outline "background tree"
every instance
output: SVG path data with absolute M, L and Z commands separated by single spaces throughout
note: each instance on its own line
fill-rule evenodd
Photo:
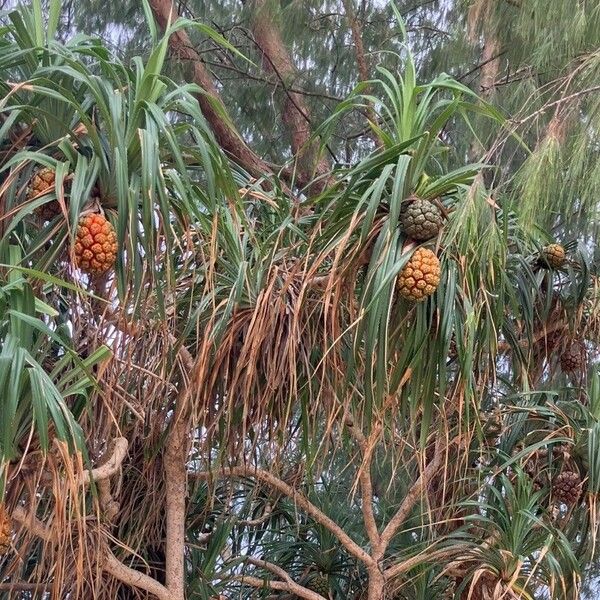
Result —
M 597 254 L 600 9 L 591 1 L 369 3 L 188 2 L 36 2 L 2 14 L 0 133 L 0 389 L 0 495 L 0 590 L 9 597 L 140 598 L 398 598 L 579 598 L 585 571 L 594 564 L 600 482 Z

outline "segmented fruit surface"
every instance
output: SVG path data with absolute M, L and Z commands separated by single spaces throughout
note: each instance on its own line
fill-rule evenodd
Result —
M 55 170 L 45 167 L 35 172 L 30 182 L 27 192 L 27 196 L 29 200 L 40 197 L 42 195 L 53 191 L 55 184 Z M 51 220 L 60 213 L 60 203 L 56 200 L 52 200 L 40 206 L 35 212 L 42 220 L 47 221 Z
M 559 268 L 563 266 L 566 260 L 566 252 L 563 246 L 559 244 L 551 244 L 544 247 L 542 250 L 541 262 L 546 266 L 550 266 L 552 268 Z
M 328 578 L 324 575 L 314 575 L 305 585 L 306 588 L 319 594 L 326 598 L 329 596 L 329 582 Z
M 583 366 L 585 358 L 584 356 L 585 350 L 582 346 L 576 343 L 570 343 L 561 354 L 560 359 L 561 369 L 567 373 L 573 373 L 581 370 Z
M 10 548 L 11 536 L 12 531 L 10 518 L 5 509 L 4 505 L 0 503 L 0 555 L 4 554 Z
M 74 249 L 77 266 L 82 270 L 91 274 L 103 274 L 113 267 L 116 259 L 117 245 L 116 234 L 113 227 L 107 219 L 101 214 L 91 214 L 81 218 L 78 225 Z
M 45 167 L 35 171 L 30 182 L 27 195 L 30 198 L 37 196 L 52 190 L 55 184 L 55 170 Z
M 553 495 L 555 499 L 568 505 L 572 505 L 576 503 L 580 496 L 581 492 L 581 477 L 577 472 L 571 471 L 563 471 L 553 480 Z
M 439 284 L 440 280 L 441 268 L 439 260 L 433 251 L 425 248 L 418 248 L 413 254 L 408 262 L 402 270 L 398 278 L 398 285 L 399 293 L 407 299 L 414 301 L 423 301 L 429 296 L 434 293 Z
M 417 240 L 427 240 L 435 237 L 438 233 L 442 225 L 442 214 L 439 208 L 433 203 L 428 200 L 417 198 L 408 203 L 406 207 L 401 211 L 400 220 L 402 228 L 406 235 Z

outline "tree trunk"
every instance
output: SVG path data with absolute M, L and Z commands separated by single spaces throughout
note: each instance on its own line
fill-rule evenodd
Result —
M 328 165 L 326 160 L 319 157 L 319 145 L 317 141 L 311 141 L 311 130 L 310 113 L 303 95 L 290 90 L 297 76 L 297 72 L 288 51 L 283 42 L 280 32 L 275 23 L 276 18 L 270 9 L 268 0 L 252 0 L 250 4 L 253 10 L 252 29 L 257 44 L 262 54 L 264 68 L 280 80 L 284 89 L 285 97 L 282 107 L 282 117 L 291 137 L 291 149 L 297 161 L 297 178 L 300 185 L 305 185 L 313 179 L 314 174 L 323 175 L 328 172 Z
M 368 597 L 367 595 L 368 600 L 383 600 L 384 598 L 385 578 L 383 574 L 379 569 L 378 564 L 376 566 L 369 568 L 368 575 L 369 573 Z
M 234 127 L 229 118 L 225 107 L 211 75 L 204 65 L 185 30 L 180 30 L 170 35 L 169 44 L 172 54 L 182 61 L 186 63 L 187 71 L 186 78 L 200 86 L 205 91 L 196 95 L 199 105 L 219 144 L 231 157 L 255 177 L 262 177 L 267 173 L 271 172 L 270 166 L 248 147 Z M 164 32 L 169 24 L 174 22 L 179 16 L 171 0 L 150 0 L 150 5 L 156 21 Z

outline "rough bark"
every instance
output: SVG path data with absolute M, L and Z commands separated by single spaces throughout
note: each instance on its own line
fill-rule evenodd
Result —
M 166 523 L 167 527 L 166 542 L 166 586 L 169 591 L 171 600 L 184 600 L 185 596 L 184 584 L 185 580 L 184 567 L 186 502 L 187 490 L 186 460 L 188 448 L 188 422 L 177 415 L 169 435 L 164 460 L 166 487 Z
M 343 0 L 344 8 L 351 32 L 354 45 L 359 75 L 362 82 L 367 82 L 370 78 L 364 46 L 361 26 L 354 10 L 353 0 Z M 371 123 L 377 123 L 377 117 L 372 105 L 369 101 L 366 107 L 366 116 Z M 371 138 L 378 147 L 382 146 L 382 142 L 374 131 L 372 129 L 369 134 Z M 364 92 L 369 94 L 370 90 L 368 86 Z
M 467 31 L 470 41 L 474 44 L 478 44 L 482 38 L 483 44 L 481 62 L 479 69 L 479 90 L 481 99 L 487 101 L 491 99 L 495 91 L 496 82 L 500 67 L 500 45 L 497 35 L 492 26 L 492 16 L 493 3 L 483 0 L 477 0 L 472 3 L 467 16 Z M 469 150 L 469 159 L 475 161 L 484 153 L 484 149 L 477 139 L 474 139 Z
M 384 600 L 384 592 L 386 581 L 384 573 L 380 570 L 379 565 L 368 567 L 368 591 L 367 600 Z
M 171 600 L 185 600 L 185 533 L 187 486 L 187 461 L 190 439 L 190 425 L 187 417 L 190 392 L 190 377 L 194 369 L 194 359 L 183 345 L 178 351 L 179 367 L 183 378 L 181 391 L 177 397 L 175 411 L 166 442 L 164 461 L 166 496 L 166 537 L 165 552 L 166 556 L 165 573 L 165 581 Z M 171 335 L 171 341 L 176 342 Z
M 485 44 L 482 53 L 482 65 L 480 71 L 480 82 L 479 89 L 481 98 L 486 101 L 489 101 L 495 92 L 495 84 L 499 70 L 500 64 L 499 52 L 500 48 L 498 41 L 491 32 L 487 32 Z M 469 158 L 474 161 L 478 159 L 485 150 L 476 138 L 474 139 L 469 150 Z
M 113 577 L 126 584 L 148 592 L 152 594 L 160 600 L 175 600 L 175 598 L 167 588 L 154 579 L 136 570 L 126 566 L 120 561 L 110 552 L 108 552 L 103 565 L 104 571 L 112 575 Z
M 500 45 L 497 39 L 491 32 L 487 32 L 486 40 L 482 53 L 482 66 L 480 72 L 480 95 L 485 100 L 489 100 L 493 95 L 495 90 L 496 82 L 500 67 Z
M 285 92 L 285 96 L 282 106 L 282 119 L 288 130 L 291 137 L 291 149 L 296 160 L 297 170 L 297 180 L 302 185 L 306 185 L 312 180 L 314 175 L 325 175 L 328 171 L 328 165 L 325 159 L 319 157 L 319 143 L 311 139 L 311 130 L 310 113 L 303 95 L 291 90 L 292 85 L 297 76 L 297 71 L 289 53 L 283 42 L 280 32 L 276 24 L 276 19 L 270 8 L 269 0 L 252 0 L 249 4 L 253 12 L 252 21 L 252 29 L 255 40 L 262 54 L 264 69 L 275 75 L 281 82 Z
M 200 107 L 213 132 L 218 143 L 231 158 L 242 166 L 251 174 L 256 177 L 263 176 L 271 171 L 270 166 L 253 151 L 249 148 L 233 125 L 211 75 L 203 63 L 199 55 L 193 46 L 188 34 L 182 29 L 170 35 L 169 46 L 172 54 L 185 64 L 187 78 L 201 87 L 205 92 L 196 95 Z M 149 0 L 150 5 L 157 23 L 164 32 L 170 23 L 174 22 L 179 16 L 172 0 Z

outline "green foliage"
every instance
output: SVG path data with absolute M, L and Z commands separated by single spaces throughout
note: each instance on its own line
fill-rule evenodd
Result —
M 37 277 L 35 271 L 26 275 L 19 270 L 20 252 L 16 246 L 8 246 L 0 289 L 0 337 L 2 344 L 0 379 L 2 389 L 0 454 L 2 461 L 10 461 L 21 457 L 30 435 L 35 432 L 36 442 L 44 452 L 49 449 L 49 430 L 52 429 L 58 440 L 68 442 L 73 450 L 77 447 L 83 451 L 81 429 L 76 420 L 84 411 L 90 390 L 94 384 L 92 373 L 93 366 L 109 356 L 108 348 L 101 347 L 82 360 L 72 348 L 63 315 L 36 294 L 31 282 Z
M 313 137 L 332 160 L 324 185 L 297 190 L 279 167 L 289 162 L 287 131 L 273 116 L 285 90 L 260 68 L 262 57 L 246 27 L 254 4 L 190 2 L 187 15 L 161 37 L 154 23 L 146 42 L 149 5 L 122 5 L 128 31 L 144 58 L 85 34 L 69 34 L 58 0 L 3 13 L 0 34 L 0 228 L 0 449 L 3 501 L 13 511 L 24 507 L 50 527 L 51 544 L 34 544 L 24 530 L 13 533 L 15 552 L 0 560 L 2 582 L 17 573 L 17 560 L 27 561 L 23 579 L 49 582 L 60 596 L 112 598 L 146 594 L 105 568 L 109 550 L 125 565 L 161 583 L 171 558 L 172 506 L 186 495 L 184 570 L 188 597 L 206 600 L 220 593 L 243 598 L 272 597 L 280 569 L 305 588 L 326 577 L 332 599 L 363 598 L 375 573 L 361 557 L 378 549 L 372 538 L 393 530 L 376 563 L 391 596 L 424 599 L 451 589 L 456 595 L 495 591 L 527 598 L 576 598 L 582 573 L 595 558 L 600 467 L 600 402 L 597 232 L 598 189 L 598 10 L 588 1 L 577 2 L 564 26 L 565 3 L 511 2 L 364 4 L 358 12 L 374 78 L 358 83 L 345 13 L 341 2 L 276 3 L 275 19 L 300 69 L 298 80 L 285 83 L 307 94 Z M 168 57 L 168 36 L 185 27 L 220 80 L 220 91 L 233 120 L 253 149 L 274 163 L 273 172 L 253 180 L 220 149 L 195 97 L 202 93 Z M 424 244 L 441 258 L 442 278 L 433 296 L 418 306 L 398 297 L 396 279 L 418 245 L 404 234 L 398 220 L 404 204 L 413 194 L 436 203 L 444 217 L 440 235 Z M 119 251 L 115 271 L 99 278 L 81 274 L 71 260 L 78 218 L 88 211 L 103 211 L 116 227 Z M 504 57 L 483 100 L 475 93 L 467 75 L 480 41 L 496 43 Z M 560 505 L 552 495 L 553 479 L 567 469 L 582 475 L 584 491 L 575 506 Z M 115 439 L 128 440 L 128 454 L 101 486 L 82 483 L 86 468 L 107 465 Z M 116 14 L 90 0 L 70 6 L 79 27 L 117 23 Z M 27 193 L 31 176 L 41 165 L 56 171 L 55 186 L 37 198 Z M 550 241 L 564 245 L 568 259 L 561 268 L 545 269 L 538 253 Z M 559 356 L 575 342 L 581 350 L 582 369 L 563 373 Z M 174 499 L 169 463 L 176 456 L 185 478 Z M 38 209 L 56 200 L 61 212 L 43 223 Z M 238 70 L 247 78 L 242 86 L 225 75 Z

